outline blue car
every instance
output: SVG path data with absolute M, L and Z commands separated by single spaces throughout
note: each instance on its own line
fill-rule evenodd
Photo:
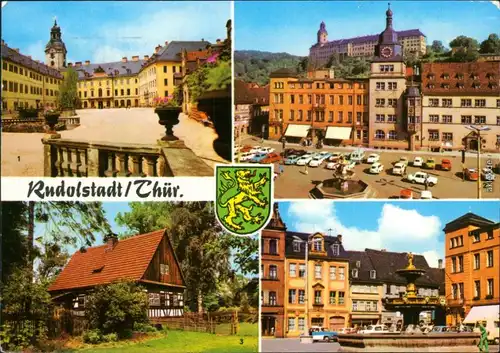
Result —
M 301 156 L 295 155 L 289 155 L 285 160 L 285 165 L 295 165 L 297 161 Z
M 333 341 L 337 341 L 338 339 L 338 333 L 335 331 L 326 331 L 320 330 L 322 331 L 313 331 L 312 334 L 313 342 L 322 341 L 330 342 Z
M 259 163 L 267 157 L 267 154 L 265 153 L 257 153 L 251 160 L 250 158 L 250 162 L 255 163 Z

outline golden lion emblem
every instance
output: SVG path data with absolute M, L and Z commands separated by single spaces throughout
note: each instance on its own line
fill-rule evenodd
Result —
M 221 208 L 228 208 L 229 213 L 224 217 L 224 221 L 228 227 L 235 231 L 242 229 L 241 222 L 237 223 L 236 220 L 239 216 L 243 216 L 243 220 L 255 224 L 260 223 L 265 219 L 260 213 L 254 216 L 250 213 L 254 205 L 248 207 L 241 204 L 249 200 L 259 207 L 266 207 L 269 201 L 265 198 L 259 199 L 259 196 L 264 194 L 261 188 L 270 180 L 263 174 L 259 175 L 259 180 L 255 182 L 250 181 L 255 177 L 256 172 L 252 173 L 249 169 L 242 169 L 235 172 L 236 180 L 227 171 L 221 174 L 223 178 L 230 181 L 221 188 L 221 192 L 218 203 Z M 223 203 L 221 198 L 230 190 L 237 186 L 238 193 Z

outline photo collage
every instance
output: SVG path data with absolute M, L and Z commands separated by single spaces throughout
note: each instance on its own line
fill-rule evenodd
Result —
M 1 113 L 0 352 L 497 352 L 500 348 L 500 16 L 500 1 L 118 1 L 1 1 Z

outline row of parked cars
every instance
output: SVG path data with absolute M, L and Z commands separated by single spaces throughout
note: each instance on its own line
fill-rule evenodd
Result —
M 237 160 L 238 154 L 240 162 L 268 164 L 279 162 L 281 161 L 281 156 L 277 153 L 276 153 L 274 148 L 269 147 L 257 146 L 246 146 L 242 147 L 238 146 L 235 149 L 236 157 L 235 155 L 235 160 Z

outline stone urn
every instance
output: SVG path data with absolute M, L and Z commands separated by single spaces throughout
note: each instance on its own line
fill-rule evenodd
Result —
M 53 112 L 51 113 L 46 113 L 44 116 L 46 124 L 49 126 L 49 131 L 51 132 L 55 132 L 55 127 L 58 122 L 60 115 L 61 114 L 57 112 Z
M 181 107 L 156 107 L 155 112 L 159 118 L 159 124 L 164 126 L 166 130 L 166 135 L 160 140 L 167 141 L 174 141 L 179 140 L 173 133 L 173 127 L 179 123 L 179 115 L 181 112 Z
M 231 101 L 231 86 L 229 85 L 225 89 L 209 91 L 202 94 L 198 100 L 198 105 L 197 109 L 207 114 L 212 122 L 219 137 L 213 142 L 214 149 L 218 155 L 226 160 L 231 161 L 231 139 L 232 119 L 231 114 L 232 110 Z

